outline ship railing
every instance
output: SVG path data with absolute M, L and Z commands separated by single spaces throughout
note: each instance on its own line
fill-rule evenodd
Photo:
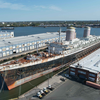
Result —
M 20 63 L 19 66 L 23 65 L 24 64 Z
M 75 51 L 80 50 L 83 48 L 87 47 L 93 44 L 94 43 L 98 43 L 96 41 L 94 42 L 93 40 L 93 42 L 85 44 L 76 48 L 71 50 L 72 51 L 68 51 L 68 55 L 69 54 Z
M 10 68 L 10 66 L 6 66 L 6 68 Z

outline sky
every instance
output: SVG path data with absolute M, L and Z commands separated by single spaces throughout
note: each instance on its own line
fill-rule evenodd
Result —
M 100 0 L 0 0 L 0 21 L 59 21 L 76 20 L 100 20 Z

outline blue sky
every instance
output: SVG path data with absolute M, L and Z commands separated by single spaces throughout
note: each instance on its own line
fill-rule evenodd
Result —
M 63 21 L 70 20 L 100 20 L 100 0 L 0 0 L 0 21 L 44 21 L 61 20 L 65 20 Z

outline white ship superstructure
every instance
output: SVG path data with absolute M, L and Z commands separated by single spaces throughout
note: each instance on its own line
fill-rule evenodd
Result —
M 81 50 L 88 47 L 88 46 L 95 45 L 93 44 L 97 43 L 97 40 L 99 43 L 100 39 L 100 36 L 94 36 L 90 35 L 89 37 L 83 38 L 76 38 L 71 41 L 64 41 L 60 43 L 59 42 L 57 43 L 58 42 L 51 43 L 49 47 L 48 46 L 49 49 L 47 50 L 51 53 L 56 54 L 69 54 L 76 51 Z

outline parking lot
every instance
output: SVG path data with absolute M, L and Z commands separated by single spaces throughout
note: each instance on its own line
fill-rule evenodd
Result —
M 38 99 L 37 95 L 36 95 L 41 89 L 42 91 L 44 87 L 48 87 L 48 83 L 50 85 L 52 85 L 52 87 L 57 88 L 61 83 L 62 85 L 63 81 L 59 79 L 61 78 L 65 78 L 66 79 L 62 74 L 65 74 L 61 72 L 61 74 L 57 74 L 52 77 L 48 80 L 45 81 L 36 87 L 32 89 L 26 93 L 20 96 L 19 100 L 34 100 Z M 52 92 L 50 90 L 50 93 L 46 94 L 46 96 Z M 48 76 L 49 75 L 45 76 L 48 77 Z M 29 83 L 31 84 L 30 81 Z M 54 90 L 55 90 L 55 89 L 54 88 Z
M 45 100 L 100 100 L 100 90 L 87 86 L 86 85 L 79 82 L 73 81 L 75 80 L 68 80 L 70 79 L 67 80 L 59 87 L 49 94 L 42 99 Z
M 53 91 L 49 90 L 49 93 L 45 93 L 45 96 L 42 97 L 42 100 L 100 100 L 100 90 L 90 87 L 84 84 L 84 82 L 78 79 L 77 81 L 76 79 L 71 77 L 72 78 L 66 78 L 65 75 L 66 74 L 68 73 L 68 69 L 67 71 L 62 72 L 59 74 L 50 79 L 49 78 L 49 83 L 53 84 L 52 85 L 52 87 L 54 87 Z M 37 93 L 41 90 L 43 90 L 43 87 L 47 87 L 48 85 L 48 81 L 44 81 L 46 82 L 43 82 L 43 84 L 39 85 L 37 89 L 35 90 L 37 91 L 32 91 L 35 93 L 32 93 L 33 95 L 30 99 L 26 98 L 26 99 L 24 98 L 23 100 L 41 100 L 37 97 L 36 93 Z M 63 79 L 64 77 L 65 81 L 61 80 L 62 77 Z M 19 99 L 21 100 L 23 99 Z

